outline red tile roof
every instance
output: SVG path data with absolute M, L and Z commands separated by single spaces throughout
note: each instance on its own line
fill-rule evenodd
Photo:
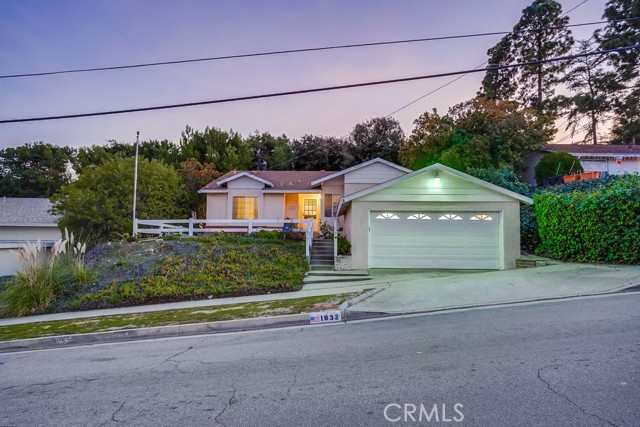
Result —
M 311 182 L 326 177 L 336 172 L 330 171 L 268 171 L 232 171 L 225 174 L 214 181 L 206 185 L 203 190 L 221 189 L 225 188 L 224 184 L 220 187 L 217 183 L 242 172 L 246 172 L 267 181 L 271 182 L 274 186 L 264 188 L 270 190 L 281 190 L 306 191 L 315 189 L 311 186 Z

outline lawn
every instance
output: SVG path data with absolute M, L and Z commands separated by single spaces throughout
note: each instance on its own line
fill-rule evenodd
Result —
M 312 312 L 337 308 L 341 303 L 357 296 L 359 292 L 331 295 L 226 305 L 162 311 L 123 315 L 64 320 L 5 326 L 0 326 L 0 341 L 62 335 L 102 332 L 149 327 L 220 321 Z

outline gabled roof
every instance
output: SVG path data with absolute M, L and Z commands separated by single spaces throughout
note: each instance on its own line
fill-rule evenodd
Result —
M 432 165 L 369 188 L 349 195 L 341 199 L 339 210 L 340 214 L 344 213 L 344 210 L 351 201 L 383 189 L 402 181 L 411 179 L 417 176 L 433 171 L 438 171 L 454 175 L 488 189 L 507 196 L 527 204 L 532 204 L 533 200 L 530 198 L 496 185 L 490 183 L 443 165 L 437 163 Z
M 215 182 L 220 186 L 230 181 L 238 179 L 242 177 L 247 177 L 255 180 L 264 184 L 268 186 L 273 187 L 272 183 L 266 180 L 261 178 L 250 172 L 246 171 L 237 172 L 238 171 L 229 172 Z
M 548 144 L 540 151 L 551 152 L 564 152 L 576 155 L 585 155 L 605 157 L 631 156 L 636 157 L 640 156 L 640 145 L 623 145 L 601 144 L 596 145 L 592 144 Z
M 380 163 L 396 169 L 401 171 L 407 173 L 411 172 L 411 170 L 398 165 L 386 160 L 379 158 L 375 158 L 366 162 L 359 164 L 338 172 L 332 173 L 332 174 L 312 182 L 311 183 L 312 186 L 316 186 L 324 182 L 338 177 L 353 171 L 357 170 L 375 163 Z
M 56 216 L 50 214 L 49 211 L 53 206 L 47 198 L 18 198 L 2 197 L 0 200 L 0 226 L 57 226 L 58 220 Z
M 265 171 L 252 171 L 230 172 L 222 176 L 216 180 L 208 184 L 199 191 L 201 193 L 226 191 L 226 184 L 233 179 L 229 179 L 240 175 L 252 178 L 259 182 L 268 182 L 271 188 L 265 191 L 271 192 L 286 191 L 315 191 L 310 182 L 324 177 L 333 174 L 333 171 L 278 171 L 269 170 Z

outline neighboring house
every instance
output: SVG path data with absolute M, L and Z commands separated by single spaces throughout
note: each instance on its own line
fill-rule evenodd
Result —
M 640 172 L 640 146 L 636 145 L 607 145 L 603 144 L 599 145 L 577 144 L 548 144 L 543 149 L 530 154 L 526 158 L 527 168 L 523 175 L 523 179 L 528 183 L 532 185 L 536 185 L 535 173 L 535 167 L 543 156 L 548 153 L 557 152 L 566 152 L 578 158 L 585 172 L 595 171 L 604 172 L 608 174 L 622 174 L 627 173 Z
M 61 233 L 57 224 L 57 218 L 49 213 L 52 204 L 45 198 L 15 198 L 1 197 L 0 202 L 0 276 L 13 274 L 17 271 L 19 264 L 15 252 L 22 245 L 28 242 L 35 242 L 39 240 L 46 246 L 51 246 L 53 242 L 61 238 Z
M 381 268 L 507 269 L 515 268 L 515 260 L 520 254 L 520 203 L 532 203 L 531 199 L 442 165 L 436 164 L 414 172 L 384 160 L 375 159 L 338 172 L 272 171 L 248 171 L 227 173 L 199 191 L 207 195 L 207 219 L 244 219 L 315 218 L 317 227 L 323 220 L 332 224 L 335 217 L 352 245 L 349 269 Z

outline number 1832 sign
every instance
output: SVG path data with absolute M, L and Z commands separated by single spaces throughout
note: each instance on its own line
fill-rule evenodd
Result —
M 315 324 L 337 322 L 341 321 L 341 310 L 333 310 L 331 311 L 326 311 L 320 312 L 310 313 L 310 324 Z

